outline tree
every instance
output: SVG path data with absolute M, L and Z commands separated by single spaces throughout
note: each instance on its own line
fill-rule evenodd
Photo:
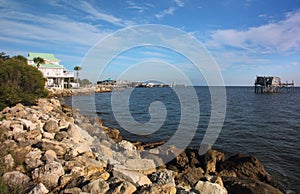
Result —
M 24 60 L 22 60 L 15 58 L 11 58 L 4 61 L 0 61 L 1 68 L 0 69 L 0 111 L 7 106 L 11 106 L 18 103 L 29 104 L 33 104 L 37 98 L 43 97 L 47 97 L 48 92 L 45 88 L 45 84 L 46 80 L 41 72 L 36 68 L 27 64 Z
M 0 59 L 4 60 L 4 61 L 8 59 L 9 59 L 9 55 L 6 55 L 6 53 L 2 52 L 0 54 Z
M 27 58 L 21 55 L 16 55 L 18 56 L 14 56 L 11 58 L 17 59 L 23 61 L 27 63 Z
M 83 80 L 79 79 L 80 86 L 86 87 L 92 84 L 92 82 L 91 82 L 87 79 L 81 79 Z
M 79 80 L 79 72 L 82 68 L 79 66 L 75 66 L 74 69 L 76 72 L 76 80 L 78 86 Z
M 38 64 L 37 65 L 38 70 L 40 66 L 40 64 L 44 64 L 45 62 L 43 58 L 39 57 L 34 57 L 36 58 L 33 58 L 34 63 Z

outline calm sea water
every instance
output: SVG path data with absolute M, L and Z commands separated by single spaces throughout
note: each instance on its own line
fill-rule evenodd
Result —
M 217 140 L 212 148 L 225 152 L 229 155 L 239 153 L 249 154 L 255 156 L 262 162 L 269 173 L 281 182 L 284 188 L 292 190 L 300 194 L 300 170 L 299 166 L 300 162 L 300 88 L 296 88 L 294 93 L 293 91 L 274 94 L 254 94 L 254 87 L 226 87 L 227 102 L 226 115 L 224 124 Z M 180 100 L 172 88 L 137 88 L 132 91 L 129 101 L 129 107 L 130 115 L 124 115 L 124 118 L 131 117 L 138 123 L 147 123 L 151 118 L 148 108 L 151 103 L 155 101 L 159 101 L 163 103 L 166 109 L 167 113 L 162 126 L 155 133 L 144 135 L 136 135 L 122 128 L 117 122 L 111 107 L 111 93 L 99 93 L 89 96 L 78 96 L 64 99 L 68 103 L 79 108 L 83 114 L 101 117 L 105 124 L 110 127 L 117 127 L 125 138 L 131 141 L 151 142 L 158 141 L 168 141 L 175 133 L 180 123 L 181 109 Z M 198 128 L 190 145 L 198 149 L 206 130 L 210 118 L 211 106 L 211 97 L 207 87 L 195 87 L 200 106 L 200 110 Z M 188 133 L 188 128 L 186 133 L 180 134 L 183 137 L 177 141 L 186 141 L 185 135 Z M 119 102 L 118 106 L 125 106 L 125 103 Z M 195 106 L 192 100 L 189 106 Z M 140 128 L 141 131 L 148 129 Z M 187 88 L 180 88 L 184 91 Z M 155 118 L 153 121 L 155 126 Z

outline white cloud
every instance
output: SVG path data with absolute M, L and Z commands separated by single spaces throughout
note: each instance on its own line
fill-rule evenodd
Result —
M 20 39 L 26 41 L 62 41 L 66 43 L 76 43 L 76 44 L 89 46 L 98 41 L 100 37 L 106 36 L 106 33 L 101 32 L 95 27 L 89 24 L 72 21 L 68 19 L 59 16 L 53 15 L 47 17 L 40 17 L 35 15 L 29 14 L 20 13 L 14 12 L 16 13 L 6 13 L 6 17 L 1 17 L 1 24 L 8 27 L 3 29 L 0 33 L 3 37 Z M 34 23 L 32 19 L 32 18 L 34 18 Z
M 174 0 L 177 5 L 177 6 L 182 7 L 184 7 L 184 3 L 183 0 Z
M 139 4 L 135 3 L 137 2 L 133 2 L 129 0 L 125 2 L 128 4 L 127 10 L 128 9 L 130 9 L 135 10 L 140 13 L 142 13 L 148 9 L 150 8 L 148 7 L 153 7 L 153 5 L 149 4 L 143 4 L 143 6 Z
M 157 14 L 155 14 L 155 16 L 157 19 L 161 19 L 167 15 L 173 15 L 173 14 L 176 9 L 175 7 L 168 7 L 170 8 L 166 9 L 161 12 Z
M 95 9 L 92 5 L 84 1 L 80 3 L 80 9 L 86 12 L 92 16 L 96 19 L 98 20 L 102 20 L 119 26 L 125 26 L 123 20 L 112 15 L 107 14 L 99 11 Z
M 217 48 L 221 48 L 227 46 L 233 47 L 241 49 L 246 49 L 252 52 L 265 53 L 276 53 L 294 51 L 300 51 L 300 11 L 297 12 L 289 13 L 286 16 L 286 18 L 280 21 L 271 23 L 257 27 L 251 27 L 245 30 L 237 30 L 233 29 L 221 30 L 214 31 L 211 35 L 211 40 L 207 41 L 207 46 L 209 46 Z

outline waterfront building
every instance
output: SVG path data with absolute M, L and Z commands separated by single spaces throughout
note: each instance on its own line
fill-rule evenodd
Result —
M 69 71 L 65 69 L 61 64 L 60 66 L 60 60 L 55 57 L 54 54 L 44 53 L 29 53 L 27 58 L 28 64 L 33 66 L 39 69 L 47 80 L 46 86 L 49 87 L 59 88 L 62 89 L 70 87 L 70 82 L 75 79 L 74 78 L 74 72 Z M 34 58 L 38 58 L 37 57 L 44 59 L 44 63 L 39 64 L 39 65 L 34 62 Z

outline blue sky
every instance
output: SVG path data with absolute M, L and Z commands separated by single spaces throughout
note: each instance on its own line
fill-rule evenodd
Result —
M 148 24 L 156 24 L 165 25 L 180 29 L 200 41 L 217 63 L 226 85 L 252 85 L 256 75 L 274 75 L 279 76 L 284 80 L 295 80 L 296 85 L 300 85 L 300 0 L 217 0 L 208 1 L 204 0 L 143 0 L 139 1 L 127 0 L 67 1 L 54 0 L 50 1 L 28 1 L 0 0 L 0 42 L 1 50 L 12 56 L 20 54 L 26 56 L 28 52 L 40 52 L 53 53 L 67 69 L 72 70 L 74 66 L 80 65 L 91 49 L 109 35 L 119 30 L 133 26 Z M 204 83 L 200 73 L 184 56 L 169 49 L 152 46 L 136 49 L 130 49 L 116 57 L 101 76 L 97 77 L 93 76 L 89 77 L 88 71 L 81 74 L 93 81 L 97 79 L 109 77 L 115 79 L 120 77 L 120 73 L 126 72 L 131 65 L 139 63 L 144 64 L 133 73 L 127 75 L 126 79 L 137 80 L 142 79 L 145 73 L 151 71 L 151 63 L 167 63 L 173 65 L 190 79 L 193 84 L 200 85 Z M 156 73 L 158 77 L 167 77 L 167 81 L 183 82 L 176 74 L 168 73 L 167 68 L 160 71 L 155 67 L 152 73 Z M 83 66 L 83 71 L 89 67 Z M 112 46 L 118 44 L 112 42 Z

